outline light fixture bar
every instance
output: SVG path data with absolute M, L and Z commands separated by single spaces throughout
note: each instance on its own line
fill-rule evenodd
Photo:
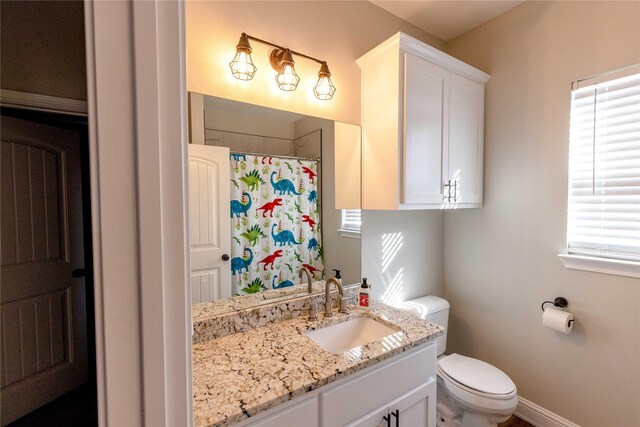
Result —
M 241 33 L 251 40 L 262 43 L 273 47 L 283 51 L 288 49 L 287 48 L 267 41 L 247 34 L 245 33 Z M 326 61 L 323 61 L 305 54 L 289 49 L 292 54 L 303 57 L 316 62 L 322 64 Z
M 292 91 L 296 90 L 300 79 L 295 70 L 295 62 L 293 59 L 293 54 L 315 62 L 321 65 L 318 74 L 318 80 L 316 85 L 313 90 L 316 97 L 321 100 L 328 100 L 332 98 L 336 90 L 331 81 L 331 74 L 325 61 L 310 56 L 247 34 L 243 32 L 236 47 L 236 55 L 233 60 L 229 63 L 233 76 L 240 80 L 250 80 L 255 76 L 256 68 L 252 61 L 251 56 L 252 51 L 249 40 L 252 40 L 275 48 L 270 54 L 269 59 L 272 67 L 277 73 L 275 80 L 279 88 L 284 91 Z

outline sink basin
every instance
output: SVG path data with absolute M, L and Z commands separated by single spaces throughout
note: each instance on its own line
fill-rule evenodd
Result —
M 340 353 L 371 342 L 379 340 L 398 331 L 371 318 L 367 317 L 359 317 L 347 321 L 308 332 L 306 334 L 309 338 L 329 352 L 334 353 Z

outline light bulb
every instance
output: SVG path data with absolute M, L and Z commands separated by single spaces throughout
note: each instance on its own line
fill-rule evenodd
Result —
M 296 89 L 300 79 L 295 70 L 294 66 L 294 62 L 291 54 L 288 49 L 284 51 L 283 58 L 281 61 L 281 67 L 280 72 L 276 75 L 275 79 L 279 88 L 284 91 L 293 91 Z
M 252 61 L 251 54 L 252 50 L 248 38 L 246 34 L 243 32 L 236 48 L 237 51 L 235 56 L 229 64 L 232 73 L 234 77 L 240 80 L 251 80 L 254 76 L 257 69 Z
M 320 70 L 318 74 L 319 78 L 317 83 L 313 90 L 315 95 L 317 99 L 324 100 L 330 100 L 333 96 L 336 90 L 335 85 L 334 87 L 330 78 L 331 74 L 325 61 L 321 66 Z

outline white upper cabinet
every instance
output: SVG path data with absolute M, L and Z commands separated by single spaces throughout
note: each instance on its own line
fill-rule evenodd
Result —
M 402 33 L 398 33 L 357 60 L 362 72 L 363 145 L 362 150 L 362 208 L 383 210 L 416 209 L 469 208 L 482 207 L 483 138 L 484 106 L 484 85 L 491 76 Z

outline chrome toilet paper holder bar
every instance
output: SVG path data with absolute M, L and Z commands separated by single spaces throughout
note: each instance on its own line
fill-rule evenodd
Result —
M 568 300 L 563 297 L 556 297 L 554 301 L 544 301 L 541 306 L 542 311 L 544 312 L 545 310 L 545 304 L 552 304 L 556 307 L 562 308 L 566 308 L 568 305 Z

